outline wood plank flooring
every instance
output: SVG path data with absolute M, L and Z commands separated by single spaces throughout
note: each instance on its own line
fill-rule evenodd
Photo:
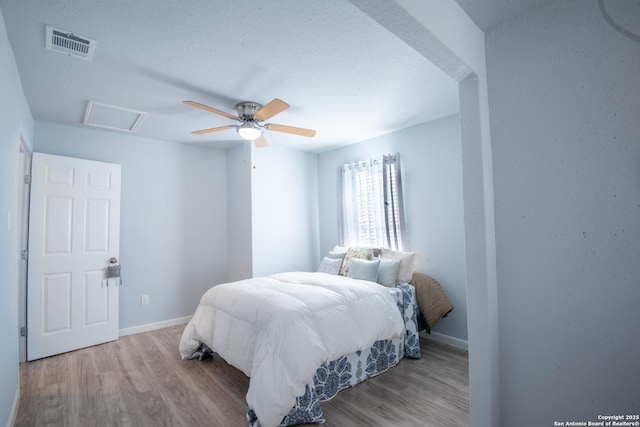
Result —
M 222 360 L 219 356 L 205 361 L 181 361 L 178 351 L 178 344 L 184 325 L 123 337 L 117 341 L 27 363 L 21 365 L 21 397 L 15 426 L 154 426 L 202 426 L 225 427 L 246 426 L 245 416 L 247 408 L 245 397 L 250 381 L 245 375 Z M 332 400 L 322 404 L 327 427 L 396 426 L 456 427 L 468 425 L 468 353 L 435 341 L 421 339 L 422 358 L 418 360 L 404 359 L 393 369 L 350 389 L 343 390 Z

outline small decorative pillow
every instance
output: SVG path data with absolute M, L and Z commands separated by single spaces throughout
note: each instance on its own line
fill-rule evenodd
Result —
M 362 259 L 370 261 L 374 259 L 374 249 L 365 247 L 353 247 L 348 249 L 345 256 L 341 266 L 339 274 L 346 277 L 349 269 L 350 261 L 355 258 Z
M 378 271 L 377 282 L 384 286 L 390 287 L 394 287 L 397 283 L 398 272 L 400 267 L 401 261 L 399 260 L 394 260 L 385 258 L 381 258 L 379 267 Z
M 417 260 L 419 255 L 418 253 L 410 252 L 403 252 L 391 250 L 386 248 L 382 250 L 382 256 L 380 257 L 395 260 L 400 260 L 400 267 L 398 272 L 397 283 L 408 283 L 412 278 Z
M 342 259 L 338 258 L 334 258 L 324 257 L 319 266 L 317 271 L 320 272 L 335 275 L 337 275 L 340 269 L 342 263 Z
M 348 271 L 347 276 L 354 279 L 366 280 L 376 282 L 380 260 L 378 259 L 371 261 L 362 260 L 357 258 L 352 258 L 350 264 Z

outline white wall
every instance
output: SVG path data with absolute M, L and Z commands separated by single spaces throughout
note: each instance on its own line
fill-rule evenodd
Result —
M 120 327 L 125 328 L 192 315 L 203 293 L 212 285 L 225 282 L 227 278 L 227 190 L 226 155 L 224 151 L 196 146 L 142 138 L 116 132 L 107 132 L 85 128 L 36 123 L 34 151 L 122 164 L 121 229 L 120 258 L 122 266 L 123 282 L 120 294 Z M 140 306 L 140 297 L 143 293 L 150 295 L 150 306 Z
M 252 194 L 252 224 L 253 276 L 261 276 L 286 271 L 316 271 L 319 262 L 318 255 L 317 163 L 315 154 L 278 147 L 273 144 L 267 148 L 253 150 L 251 196 Z
M 17 231 L 15 226 L 17 216 L 16 207 L 18 179 L 17 174 L 18 150 L 21 131 L 28 140 L 33 140 L 33 120 L 24 95 L 12 50 L 9 44 L 4 19 L 0 10 L 0 95 L 0 159 L 0 339 L 2 343 L 0 347 L 0 425 L 7 425 L 11 420 L 18 396 L 19 386 L 18 351 L 18 312 L 17 308 L 18 294 L 16 269 L 18 254 L 16 243 Z
M 467 340 L 467 314 L 462 183 L 462 160 L 459 116 L 455 115 L 392 133 L 353 145 L 320 154 L 318 160 L 321 250 L 323 255 L 338 243 L 338 222 L 337 169 L 345 163 L 379 156 L 399 151 L 401 162 L 407 237 L 405 250 L 421 253 L 416 269 L 431 275 L 439 281 L 455 308 L 451 314 L 434 328 L 434 332 L 445 334 L 463 340 Z
M 488 32 L 487 48 L 494 172 L 499 305 L 502 409 L 502 426 L 550 426 L 555 421 L 597 421 L 597 415 L 637 414 L 640 407 L 640 220 L 640 45 L 613 30 L 602 17 L 595 1 L 569 0 L 558 2 Z M 607 8 L 631 30 L 640 35 L 640 8 L 636 2 L 606 2 Z

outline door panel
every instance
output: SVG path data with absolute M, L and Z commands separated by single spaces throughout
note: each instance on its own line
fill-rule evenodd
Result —
M 117 339 L 119 326 L 118 319 L 119 284 L 113 279 L 105 279 L 105 271 L 111 257 L 119 257 L 120 165 L 34 153 L 32 167 L 32 186 L 31 190 L 27 308 L 28 331 L 27 342 L 27 359 L 32 360 Z
M 109 302 L 107 293 L 108 289 L 103 284 L 104 270 L 97 270 L 95 271 L 86 271 L 84 275 L 85 299 L 86 297 L 85 305 L 86 309 L 84 319 L 84 325 L 89 326 L 102 324 L 108 322 Z
M 84 221 L 86 226 L 85 233 L 85 252 L 104 252 L 108 251 L 109 245 L 109 219 L 110 205 L 109 200 L 86 199 L 85 202 L 85 207 L 84 211 L 85 215 Z
M 71 329 L 71 273 L 59 273 L 43 275 L 43 281 L 42 295 L 44 315 L 43 333 L 46 334 L 63 331 Z

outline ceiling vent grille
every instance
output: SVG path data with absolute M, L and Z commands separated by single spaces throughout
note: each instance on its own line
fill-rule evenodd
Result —
M 46 28 L 46 48 L 49 50 L 89 61 L 92 60 L 95 48 L 97 42 L 90 38 L 84 36 L 80 36 L 67 31 L 55 28 L 47 25 Z

